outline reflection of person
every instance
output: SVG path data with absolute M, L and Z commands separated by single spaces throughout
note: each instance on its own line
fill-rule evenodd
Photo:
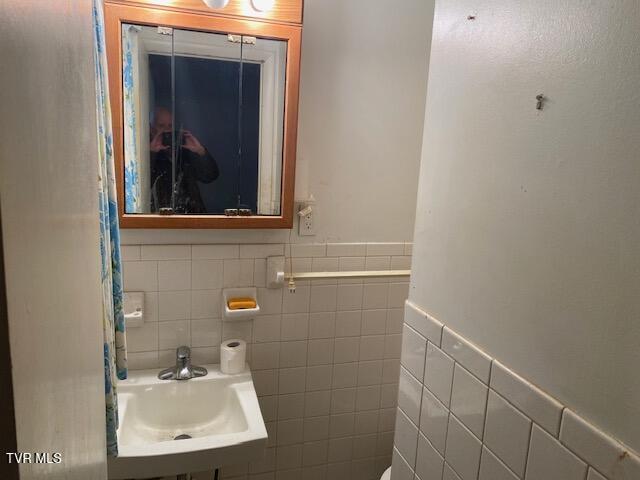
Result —
M 191 132 L 184 130 L 175 133 L 176 139 L 180 147 L 175 149 L 175 177 L 173 181 L 172 155 L 173 117 L 170 111 L 163 107 L 158 107 L 154 110 L 151 122 L 150 138 L 150 167 L 152 192 L 151 209 L 155 213 L 161 208 L 173 207 L 175 213 L 206 213 L 206 209 L 201 196 L 198 182 L 211 183 L 219 177 L 219 170 L 216 161 Z M 175 189 L 175 200 L 172 206 L 172 193 Z

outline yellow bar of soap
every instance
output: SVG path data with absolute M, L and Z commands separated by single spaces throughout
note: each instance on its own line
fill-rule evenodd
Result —
M 249 309 L 256 308 L 257 304 L 255 300 L 249 297 L 240 297 L 236 298 L 232 298 L 228 300 L 227 304 L 229 309 L 232 310 L 245 309 Z

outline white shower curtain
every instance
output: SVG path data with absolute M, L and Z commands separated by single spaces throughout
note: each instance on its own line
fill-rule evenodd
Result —
M 148 213 L 149 200 L 144 198 L 149 193 L 142 187 L 149 183 L 148 175 L 143 170 L 143 162 L 139 161 L 141 152 L 140 144 L 141 124 L 144 120 L 140 115 L 140 96 L 138 80 L 140 76 L 140 64 L 139 39 L 140 27 L 131 25 L 123 29 L 122 34 L 123 66 L 123 93 L 124 145 L 125 202 L 126 213 Z
M 94 0 L 93 6 L 94 26 L 94 47 L 96 78 L 96 105 L 98 134 L 99 194 L 101 274 L 103 297 L 104 364 L 107 440 L 107 452 L 111 455 L 117 455 L 117 433 L 118 419 L 116 387 L 116 378 L 124 379 L 127 375 L 125 326 L 122 301 L 123 297 L 119 231 L 115 181 L 111 116 L 109 98 L 105 44 L 103 7 L 102 0 Z

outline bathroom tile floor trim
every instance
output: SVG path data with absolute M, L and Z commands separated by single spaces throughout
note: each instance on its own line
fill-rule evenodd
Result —
M 399 402 L 395 433 L 392 480 L 586 480 L 621 480 L 640 479 L 640 455 L 605 433 L 554 398 L 494 359 L 419 306 L 407 300 L 405 304 L 405 326 L 403 333 L 403 351 L 401 357 L 402 372 L 407 379 L 400 382 Z M 465 381 L 456 383 L 452 371 L 465 373 Z M 433 451 L 419 447 L 421 435 Z M 430 473 L 429 479 L 418 476 L 423 471 L 443 473 Z M 446 445 L 443 453 L 436 447 L 444 441 Z M 432 399 L 429 404 L 422 405 L 424 397 Z M 416 367 L 421 358 L 424 368 Z M 418 394 L 417 383 L 423 388 Z

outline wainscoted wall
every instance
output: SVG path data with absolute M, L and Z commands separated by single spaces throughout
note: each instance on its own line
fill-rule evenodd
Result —
M 248 357 L 270 439 L 264 462 L 223 468 L 223 478 L 280 479 L 376 480 L 391 461 L 398 386 L 403 308 L 408 292 L 408 278 L 298 281 L 295 294 L 284 288 L 266 289 L 266 256 L 286 254 L 295 271 L 377 270 L 410 268 L 411 243 L 351 243 L 347 244 L 291 244 L 123 245 L 125 291 L 145 291 L 146 317 L 145 326 L 127 331 L 129 364 L 131 369 L 159 368 L 173 365 L 176 346 L 191 345 L 194 363 L 218 363 L 220 341 L 240 337 L 248 342 Z M 224 287 L 257 286 L 261 314 L 252 322 L 222 322 L 221 292 Z
M 640 478 L 640 458 L 628 448 L 610 437 L 550 396 L 522 378 L 407 300 L 403 331 L 399 395 L 393 457 L 392 480 L 628 480 Z
M 446 321 L 447 325 L 561 401 L 569 405 L 631 447 L 640 452 L 640 321 L 639 188 L 640 108 L 629 108 L 628 98 L 637 98 L 640 73 L 637 47 L 640 43 L 640 18 L 637 1 L 600 2 L 541 0 L 530 2 L 505 0 L 469 1 L 437 1 L 434 24 L 414 244 L 410 299 Z M 549 101 L 536 111 L 535 96 L 542 92 Z

